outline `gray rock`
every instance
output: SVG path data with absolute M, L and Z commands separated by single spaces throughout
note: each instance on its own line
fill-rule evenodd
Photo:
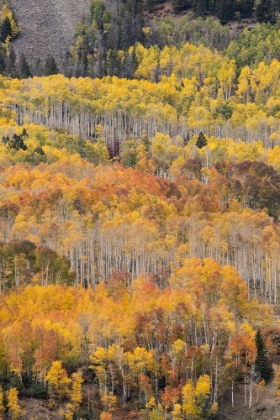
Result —
M 12 8 L 16 16 L 20 30 L 19 36 L 12 43 L 18 57 L 23 51 L 26 56 L 28 63 L 34 65 L 37 61 L 39 57 L 43 63 L 48 54 L 53 55 L 60 70 L 64 70 L 65 60 L 70 47 L 74 42 L 75 29 L 77 22 L 81 22 L 83 17 L 88 21 L 90 13 L 89 11 L 91 0 L 14 0 L 12 3 Z

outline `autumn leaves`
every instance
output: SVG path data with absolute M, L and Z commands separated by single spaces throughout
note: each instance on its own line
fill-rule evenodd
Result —
M 217 398 L 225 384 L 229 384 L 246 371 L 249 379 L 250 367 L 257 355 L 253 326 L 260 323 L 264 326 L 269 324 L 271 320 L 266 308 L 246 300 L 246 286 L 233 267 L 222 267 L 211 259 L 200 260 L 185 260 L 183 267 L 176 271 L 176 276 L 184 281 L 184 285 L 173 283 L 162 290 L 144 276 L 126 286 L 118 282 L 119 288 L 112 290 L 102 282 L 95 290 L 60 286 L 31 286 L 2 295 L 0 315 L 0 337 L 2 360 L 1 373 L 8 371 L 11 383 L 21 386 L 22 395 L 28 395 L 32 388 L 35 396 L 45 386 L 53 408 L 62 401 L 66 402 L 64 415 L 71 419 L 82 401 L 82 376 L 77 367 L 83 366 L 85 386 L 91 386 L 91 371 L 99 398 L 94 400 L 90 399 L 86 403 L 96 412 L 113 413 L 120 404 L 130 404 L 131 399 L 151 416 L 158 412 L 161 420 L 168 412 L 178 419 L 186 415 L 193 415 L 195 419 L 204 418 L 217 410 Z M 76 371 L 70 379 L 65 368 L 69 371 Z

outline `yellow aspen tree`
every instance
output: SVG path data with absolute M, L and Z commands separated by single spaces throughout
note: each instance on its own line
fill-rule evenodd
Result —
M 198 380 L 196 386 L 195 392 L 196 402 L 197 407 L 200 417 L 202 414 L 203 410 L 209 399 L 209 396 L 211 392 L 211 381 L 209 376 L 207 375 L 201 375 Z
M 66 410 L 64 416 L 65 420 L 73 420 L 74 414 L 74 408 L 72 404 L 70 402 L 68 405 L 67 403 Z
M 145 405 L 147 409 L 153 409 L 156 405 L 156 401 L 154 397 L 151 397 L 146 405 Z
M 101 398 L 101 400 L 106 410 L 110 411 L 114 411 L 117 401 L 117 397 L 112 394 L 114 393 L 110 392 L 107 392 L 106 388 Z
M 250 78 L 251 72 L 249 67 L 248 66 L 244 66 L 246 67 L 242 68 L 238 81 L 238 87 L 237 92 L 236 92 L 239 97 L 242 97 L 243 104 L 245 104 L 247 101 L 249 96 L 250 90 Z
M 173 420 L 180 420 L 182 418 L 181 415 L 181 405 L 177 403 L 178 404 L 174 404 L 173 409 L 173 411 L 171 412 L 173 416 Z
M 279 366 L 278 366 L 275 372 L 274 381 L 272 382 L 276 385 L 277 389 L 276 393 L 278 400 L 279 405 L 280 403 L 280 371 Z
M 71 401 L 71 403 L 68 403 L 66 407 L 65 416 L 64 414 L 65 420 L 72 420 L 74 416 L 74 415 L 82 401 L 82 384 L 83 380 L 82 377 L 82 373 L 83 372 L 79 371 L 72 374 L 72 390 L 70 395 Z
M 66 371 L 62 367 L 62 362 L 60 361 L 54 361 L 46 377 L 47 383 L 48 381 L 49 390 L 50 394 L 54 397 L 59 399 L 63 399 L 69 395 L 69 384 L 71 381 L 68 377 Z
M 82 376 L 82 372 L 80 371 L 73 373 L 72 378 L 72 385 L 71 398 L 71 402 L 75 410 L 78 408 L 82 401 L 82 385 L 83 381 Z
M 18 392 L 16 388 L 10 388 L 10 389 L 7 396 L 8 402 L 7 407 L 8 405 L 9 411 L 10 416 L 11 414 L 11 419 L 14 420 L 15 420 L 19 419 L 22 412 L 19 404 L 18 403 Z
M 193 384 L 191 380 L 188 380 L 182 391 L 183 401 L 183 411 L 186 416 L 186 418 L 192 418 L 196 413 L 195 394 L 195 390 Z
M 3 402 L 4 396 L 2 386 L 0 386 L 0 420 L 3 420 L 3 415 L 5 411 L 5 408 Z
M 152 420 L 164 420 L 164 412 L 163 408 L 161 404 L 158 404 L 154 406 L 152 410 L 149 414 L 149 419 Z

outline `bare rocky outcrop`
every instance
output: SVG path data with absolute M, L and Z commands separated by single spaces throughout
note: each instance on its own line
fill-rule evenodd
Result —
M 26 56 L 28 63 L 34 65 L 40 57 L 43 62 L 47 55 L 51 53 L 54 57 L 61 72 L 64 69 L 67 53 L 70 47 L 74 42 L 75 27 L 77 22 L 81 22 L 83 18 L 89 19 L 89 12 L 91 0 L 16 0 L 12 2 L 12 8 L 15 13 L 20 29 L 20 34 L 13 42 L 13 46 L 18 56 L 23 52 Z

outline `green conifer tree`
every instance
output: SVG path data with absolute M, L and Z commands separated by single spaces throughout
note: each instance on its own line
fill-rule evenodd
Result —
M 8 36 L 12 36 L 12 29 L 10 19 L 6 16 L 3 21 L 0 27 L 1 39 L 3 41 L 5 41 Z
M 217 0 L 215 4 L 215 11 L 217 16 L 220 20 L 222 24 L 224 24 L 231 20 L 235 19 L 235 2 L 232 0 Z
M 196 146 L 200 149 L 201 149 L 207 145 L 207 140 L 205 135 L 201 132 L 200 131 L 198 138 L 196 142 Z
M 205 0 L 194 0 L 193 5 L 195 16 L 204 16 L 207 10 L 207 1 Z
M 5 57 L 6 55 L 3 47 L 0 47 L 0 74 L 4 74 L 6 68 Z
M 266 354 L 266 350 L 264 340 L 262 335 L 260 331 L 260 329 L 257 330 L 257 331 L 255 340 L 257 348 L 257 357 L 255 363 L 255 368 L 256 372 L 260 374 L 260 377 L 266 381 L 267 381 L 271 378 L 272 374 L 273 371 Z
M 27 150 L 27 146 L 25 144 L 23 140 L 22 135 L 20 135 L 14 134 L 12 138 L 11 138 L 7 144 L 8 148 L 10 149 L 21 150 L 19 149 L 26 150 Z
M 19 70 L 19 74 L 21 78 L 28 78 L 32 76 L 29 65 L 28 64 L 24 53 L 21 53 L 19 61 L 19 67 L 18 65 Z
M 42 76 L 43 74 L 43 66 L 41 61 L 40 58 L 38 58 L 35 64 L 35 65 L 32 70 L 33 75 L 38 76 Z
M 271 0 L 261 0 L 257 3 L 256 7 L 256 11 L 255 11 L 258 22 L 262 23 L 273 22 L 273 17 Z
M 176 13 L 182 11 L 182 10 L 186 10 L 192 7 L 192 5 L 193 5 L 191 0 L 173 0 L 173 4 L 174 10 Z M 199 15 L 203 15 L 204 14 L 204 10 L 199 14 Z M 198 15 L 199 12 L 196 14 Z M 206 0 L 202 0 L 204 1 Z
M 240 1 L 236 2 L 236 12 L 239 12 L 242 19 L 245 18 L 250 18 L 252 15 L 254 8 L 255 1 L 253 0 L 238 0 Z
M 6 57 L 5 64 L 6 69 L 5 73 L 10 76 L 13 77 L 18 77 L 17 64 L 16 66 L 17 58 L 14 48 L 11 45 L 9 48 L 9 55 Z
M 52 55 L 48 55 L 45 62 L 43 70 L 43 74 L 46 76 L 57 74 L 59 72 L 54 58 Z

